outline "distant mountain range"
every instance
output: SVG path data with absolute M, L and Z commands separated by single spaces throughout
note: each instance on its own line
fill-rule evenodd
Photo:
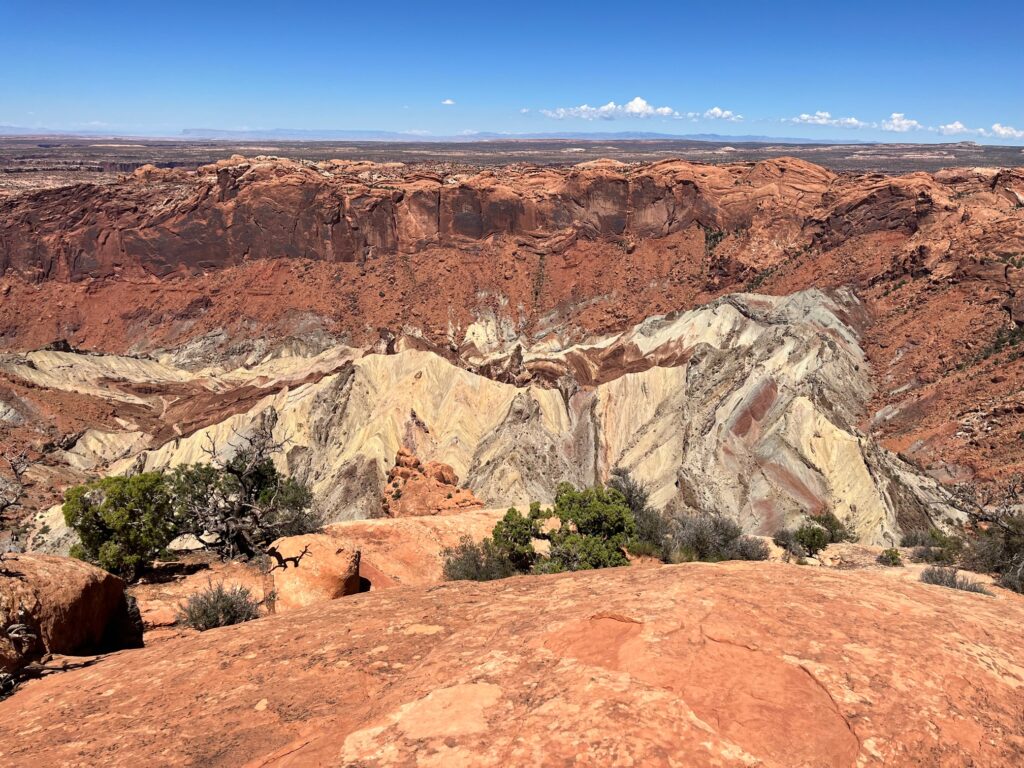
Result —
M 868 144 L 877 142 L 764 136 L 760 135 L 675 134 L 635 131 L 605 132 L 549 132 L 527 133 L 477 132 L 446 136 L 378 130 L 315 130 L 280 128 L 270 129 L 228 130 L 208 128 L 186 128 L 176 135 L 141 134 L 121 131 L 69 130 L 0 125 L 0 136 L 64 136 L 80 138 L 92 138 L 126 137 L 226 141 L 252 140 L 317 141 L 428 142 L 433 143 L 532 140 L 614 141 L 632 140 L 661 141 L 689 141 L 734 144 Z
M 747 135 L 691 134 L 686 135 L 635 131 L 607 132 L 548 132 L 526 133 L 478 132 L 446 136 L 429 135 L 405 132 L 369 130 L 323 130 L 277 129 L 232 131 L 215 129 L 190 128 L 182 131 L 183 136 L 196 139 L 219 139 L 240 140 L 244 139 L 312 141 L 454 142 L 537 140 L 570 140 L 593 141 L 639 140 L 662 141 L 694 141 L 724 143 L 855 144 L 872 142 Z

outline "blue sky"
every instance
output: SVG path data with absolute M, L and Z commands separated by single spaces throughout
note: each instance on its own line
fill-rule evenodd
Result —
M 449 135 L 467 132 L 616 131 L 741 134 L 899 141 L 971 140 L 1024 144 L 1024 1 L 965 2 L 685 2 L 404 2 L 190 2 L 58 2 L 0 0 L 0 125 L 172 135 L 187 127 L 230 129 L 375 129 Z

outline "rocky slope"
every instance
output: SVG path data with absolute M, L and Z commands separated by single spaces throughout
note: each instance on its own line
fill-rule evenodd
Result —
M 1024 663 L 1018 629 L 1024 618 L 1024 600 L 1008 592 L 989 597 L 907 582 L 883 572 L 831 572 L 788 565 L 734 563 L 623 569 L 374 592 L 109 657 L 87 668 L 28 684 L 0 706 L 0 757 L 5 765 L 215 766 L 620 764 L 718 766 L 1019 765 L 1024 758 Z
M 107 432 L 88 432 L 64 453 L 66 464 L 117 473 L 207 460 L 211 445 L 226 459 L 242 434 L 267 420 L 288 449 L 278 457 L 282 469 L 308 483 L 331 521 L 380 516 L 382 490 L 400 514 L 435 513 L 438 505 L 464 501 L 458 490 L 404 498 L 392 459 L 403 446 L 430 462 L 441 462 L 491 507 L 551 500 L 560 481 L 583 486 L 605 481 L 614 467 L 624 467 L 650 488 L 654 505 L 669 510 L 712 510 L 738 519 L 748 531 L 771 534 L 783 525 L 798 525 L 805 515 L 833 510 L 866 543 L 893 542 L 901 529 L 953 523 L 961 517 L 939 485 L 856 429 L 871 391 L 865 359 L 851 325 L 863 309 L 852 294 L 809 291 L 782 298 L 753 295 L 730 296 L 693 311 L 654 318 L 621 334 L 559 348 L 553 341 L 533 349 L 496 343 L 475 350 L 467 365 L 491 370 L 491 377 L 468 371 L 430 350 L 364 355 L 342 348 L 311 358 L 297 356 L 245 370 L 194 373 L 152 361 L 45 351 L 0 359 L 0 370 L 33 386 L 103 400 L 140 417 Z M 50 541 L 61 541 L 62 519 L 58 510 L 43 518 Z M 215 399 L 222 409 L 203 409 Z

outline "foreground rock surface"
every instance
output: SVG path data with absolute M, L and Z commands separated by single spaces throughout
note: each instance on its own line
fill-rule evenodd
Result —
M 0 761 L 9 766 L 68 765 L 338 766 L 451 765 L 816 765 L 1013 766 L 1024 760 L 1024 650 L 1019 642 L 1024 599 L 1002 592 L 996 597 L 967 594 L 865 572 L 838 574 L 786 565 L 730 563 L 527 577 L 486 584 L 461 583 L 359 596 L 106 658 L 94 666 L 29 684 L 0 706 Z

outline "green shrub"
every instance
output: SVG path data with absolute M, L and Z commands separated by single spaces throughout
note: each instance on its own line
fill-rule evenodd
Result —
M 883 565 L 891 567 L 903 567 L 903 563 L 901 554 L 897 548 L 887 548 L 878 556 L 878 562 Z
M 936 585 L 968 592 L 991 595 L 991 593 L 984 585 L 959 575 L 957 569 L 933 566 L 929 566 L 921 572 L 920 581 L 927 584 Z
M 493 529 L 491 538 L 478 545 L 464 539 L 459 546 L 445 551 L 444 575 L 449 579 L 460 578 L 482 580 L 505 577 L 518 573 L 548 573 L 618 566 L 629 564 L 622 547 L 637 533 L 634 518 L 621 493 L 611 488 L 600 487 L 578 490 L 567 484 L 561 484 L 558 489 L 553 509 L 543 511 L 537 501 L 531 504 L 529 514 L 525 515 L 511 507 Z M 540 531 L 540 521 L 552 516 L 560 518 L 561 526 L 548 534 Z M 533 540 L 544 537 L 550 541 L 549 555 L 544 558 L 535 551 Z
M 785 551 L 789 556 L 799 558 L 806 557 L 808 553 L 803 546 L 796 538 L 796 530 L 784 528 L 776 532 L 773 538 L 773 542 Z
M 636 534 L 636 522 L 623 494 L 614 488 L 600 486 L 579 490 L 564 482 L 558 488 L 553 509 L 548 513 L 541 513 L 537 504 L 531 511 L 531 518 L 538 518 L 545 514 L 555 515 L 560 521 L 560 527 L 546 536 L 551 544 L 548 557 L 538 564 L 537 572 L 546 573 L 621 566 L 629 563 L 622 549 Z
M 249 590 L 241 585 L 228 588 L 221 582 L 214 585 L 208 585 L 206 590 L 190 596 L 187 601 L 179 610 L 178 621 L 187 626 L 200 631 L 241 623 L 258 618 L 259 614 L 259 602 L 253 599 Z
M 795 531 L 794 535 L 795 541 L 802 546 L 809 556 L 815 556 L 831 542 L 831 535 L 829 531 L 816 523 L 807 522 L 803 524 Z
M 829 535 L 829 543 L 837 543 L 854 541 L 856 538 L 838 518 L 830 511 L 826 511 L 811 517 L 811 521 L 819 525 L 827 531 Z
M 127 477 L 108 477 L 68 489 L 62 509 L 66 523 L 80 538 L 71 551 L 71 556 L 91 562 L 130 581 L 135 579 L 166 547 L 179 533 L 182 527 L 180 518 L 175 515 L 172 500 L 164 474 L 151 472 Z
M 1024 502 L 1024 475 L 1011 476 L 999 489 L 982 489 L 966 486 L 959 487 L 958 492 L 961 501 L 967 504 L 971 536 L 967 537 L 956 554 L 961 555 L 958 564 L 969 569 L 994 575 L 999 585 L 1024 594 Z M 1024 432 L 1020 436 L 1024 441 Z
M 510 562 L 516 570 L 523 572 L 529 571 L 537 560 L 537 555 L 533 546 L 533 540 L 539 533 L 537 520 L 533 517 L 523 516 L 516 508 L 510 508 L 502 519 L 495 524 L 492 534 L 494 547 Z
M 626 544 L 626 549 L 631 556 L 638 557 L 646 557 L 662 559 L 666 556 L 666 550 L 663 544 L 655 544 L 642 539 L 638 536 L 630 539 Z
M 914 554 L 914 559 L 923 562 L 936 563 L 950 565 L 958 563 L 961 558 L 966 543 L 961 537 L 951 534 L 947 534 L 937 529 L 930 529 L 929 534 L 930 543 L 916 548 Z
M 565 535 L 553 536 L 549 555 L 537 571 L 543 573 L 586 570 L 624 566 L 630 564 L 620 546 L 613 541 L 595 536 L 571 532 Z
M 561 520 L 562 530 L 568 526 L 581 535 L 600 538 L 618 547 L 622 547 L 627 539 L 636 534 L 635 519 L 622 494 L 613 488 L 600 486 L 579 490 L 566 483 L 561 483 L 558 488 L 552 513 Z
M 322 517 L 311 507 L 312 493 L 306 486 L 279 473 L 266 449 L 250 447 L 242 449 L 224 465 L 196 464 L 179 466 L 168 478 L 177 514 L 194 536 L 212 541 L 209 546 L 219 551 L 225 558 L 257 556 L 266 545 L 279 538 L 316 532 L 322 528 Z
M 1018 593 L 1024 594 L 1024 557 L 1022 557 L 1015 562 L 1009 565 L 999 576 L 998 582 L 1000 586 Z
M 982 573 L 997 574 L 1001 585 L 1018 592 L 1024 592 L 1019 586 L 1024 579 L 1024 515 L 1015 513 L 1003 515 L 983 528 L 978 527 L 977 534 L 965 544 L 962 556 L 962 564 L 964 568 Z
M 282 448 L 272 440 L 272 424 L 265 420 L 226 463 L 220 462 L 212 445 L 208 451 L 216 464 L 182 465 L 167 475 L 151 472 L 125 477 L 110 477 L 67 490 L 63 509 L 66 522 L 81 540 L 72 549 L 72 555 L 95 563 L 132 581 L 178 535 L 188 533 L 226 558 L 239 557 L 254 558 L 264 554 L 267 546 L 277 538 L 315 532 L 322 527 L 322 517 L 311 507 L 312 495 L 308 487 L 278 472 L 270 456 Z
M 675 563 L 692 561 L 715 562 L 727 560 L 763 560 L 768 558 L 768 546 L 761 540 L 744 536 L 740 527 L 735 521 L 717 514 L 707 513 L 678 515 L 672 522 L 670 561 Z
M 444 560 L 443 571 L 445 580 L 461 580 L 486 581 L 505 578 L 515 575 L 519 572 L 505 554 L 496 547 L 491 539 L 485 539 L 478 544 L 465 535 L 457 546 L 444 549 L 441 554 Z
M 734 543 L 731 552 L 732 557 L 728 559 L 752 561 L 760 561 L 767 560 L 770 554 L 770 550 L 767 543 L 760 538 L 752 536 L 741 536 Z
M 633 479 L 627 470 L 615 467 L 612 471 L 608 486 L 619 492 L 632 512 L 636 527 L 636 533 L 627 541 L 626 548 L 631 554 L 638 555 L 665 558 L 667 551 L 666 541 L 669 531 L 668 521 L 662 513 L 649 505 L 649 494 L 645 486 Z

